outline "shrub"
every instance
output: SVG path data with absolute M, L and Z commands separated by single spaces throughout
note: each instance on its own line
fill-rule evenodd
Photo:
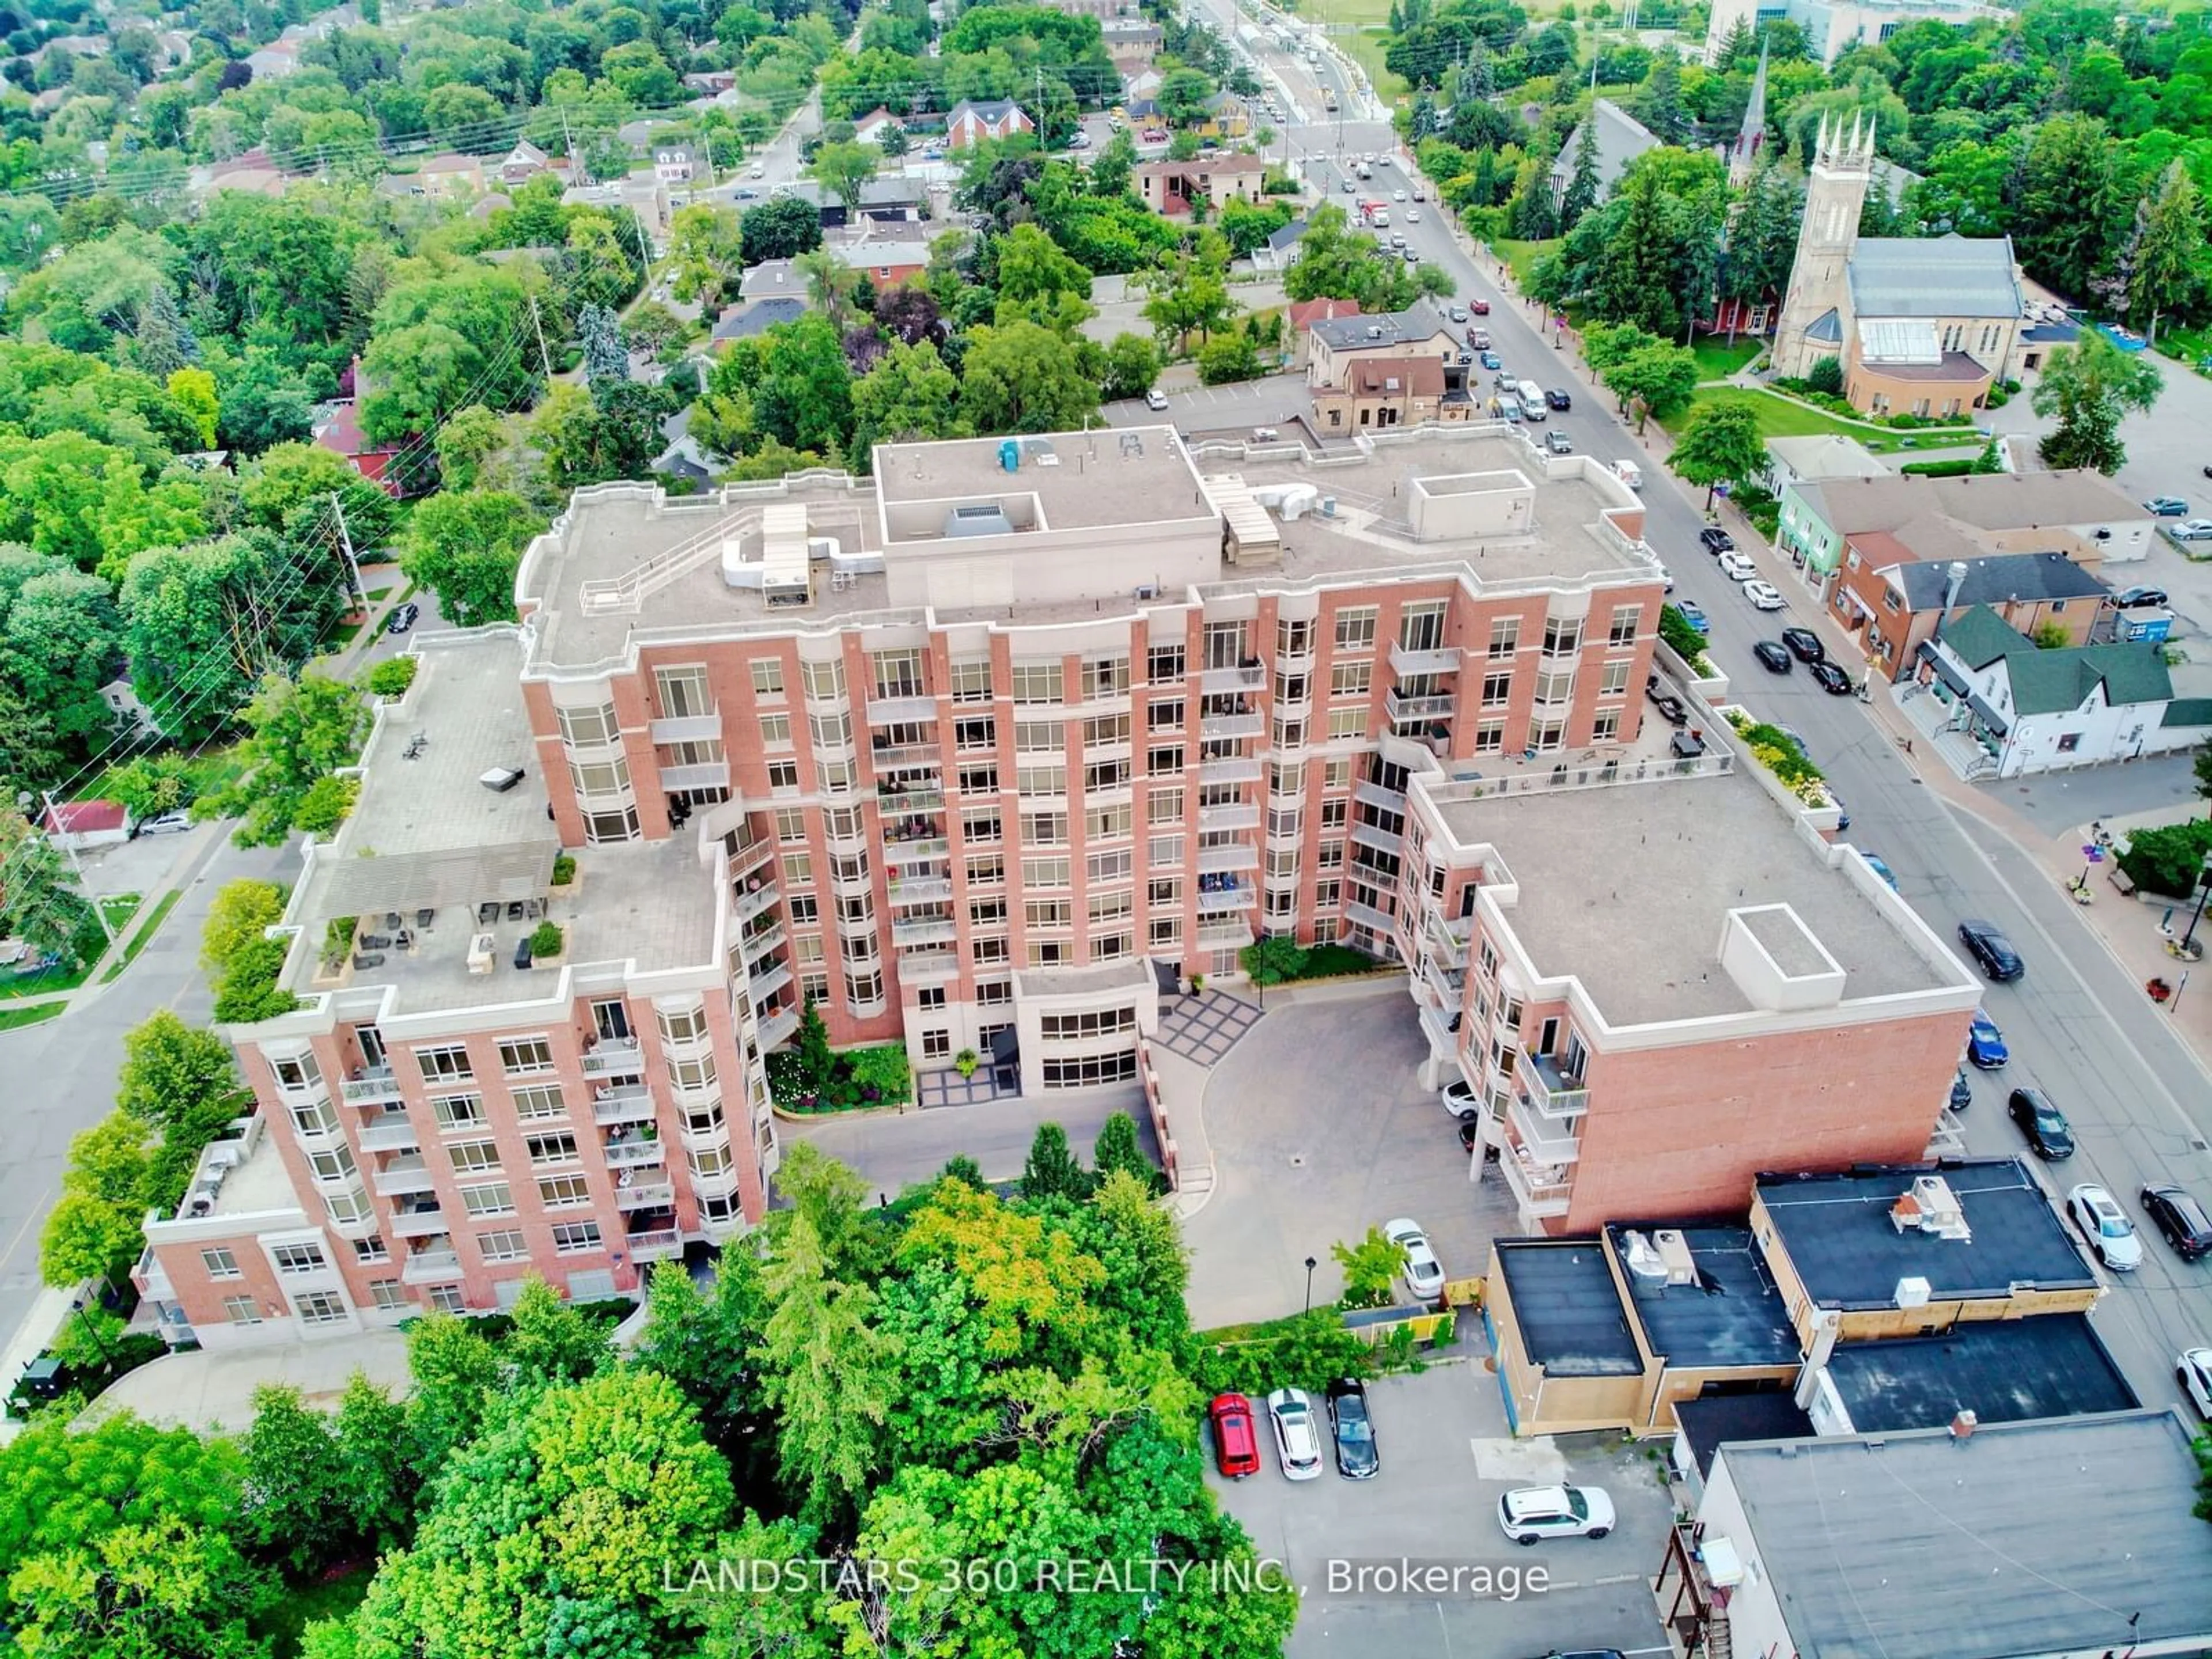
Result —
M 1262 370 L 1256 346 L 1249 336 L 1242 332 L 1217 334 L 1202 345 L 1197 357 L 1200 381 L 1208 386 L 1258 378 Z
M 870 1103 L 899 1103 L 910 1098 L 911 1073 L 905 1048 L 900 1044 L 884 1044 L 857 1050 L 843 1057 L 850 1078 L 864 1100 Z
M 404 695 L 410 686 L 419 666 L 419 659 L 412 656 L 398 656 L 378 663 L 368 671 L 366 682 L 368 690 L 380 696 L 397 697 Z
M 1673 604 L 1662 604 L 1659 629 L 1662 640 L 1686 662 L 1694 664 L 1704 653 L 1705 638 L 1694 629 Z
M 1820 357 L 1811 365 L 1807 379 L 1808 389 L 1816 392 L 1834 396 L 1840 395 L 1844 386 L 1843 370 L 1839 359 L 1832 356 Z
M 283 939 L 257 938 L 238 945 L 231 952 L 215 999 L 212 1017 L 217 1024 L 251 1024 L 295 1011 L 300 1000 L 279 984 L 287 948 Z
M 562 928 L 550 920 L 539 923 L 531 934 L 529 942 L 532 958 L 558 957 L 563 949 L 564 937 Z
M 2205 854 L 2212 851 L 2212 820 L 2193 819 L 2177 824 L 2133 831 L 2118 861 L 2122 871 L 2142 890 L 2178 898 L 2193 898 Z
M 326 969 L 334 970 L 343 963 L 351 947 L 358 918 L 354 916 L 344 916 L 331 919 L 327 925 L 321 955 L 321 962 Z
M 293 827 L 314 836 L 327 836 L 334 832 L 349 814 L 359 798 L 361 781 L 358 776 L 331 775 L 317 780 L 301 797 L 293 816 Z
M 954 1067 L 963 1079 L 971 1079 L 980 1066 L 980 1058 L 973 1048 L 964 1048 L 954 1059 Z
M 1319 1395 L 1336 1378 L 1373 1376 L 1376 1369 L 1374 1354 L 1365 1341 L 1346 1329 L 1329 1310 L 1320 1310 L 1257 1327 L 1201 1335 L 1193 1358 L 1190 1376 L 1205 1395 L 1231 1391 L 1260 1396 L 1279 1387 L 1297 1387 Z
M 573 883 L 577 869 L 577 862 L 572 855 L 563 853 L 556 854 L 553 866 L 552 885 L 564 886 Z

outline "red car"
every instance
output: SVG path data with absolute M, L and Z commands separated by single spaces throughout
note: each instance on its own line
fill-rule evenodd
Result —
M 1490 314 L 1491 307 L 1487 301 L 1479 298 L 1470 298 L 1468 302 L 1470 310 L 1474 315 L 1484 316 Z
M 1238 1480 L 1258 1472 L 1261 1463 L 1253 1408 L 1249 1399 L 1242 1394 L 1224 1393 L 1214 1398 L 1207 1413 L 1213 1432 L 1218 1468 L 1224 1477 Z

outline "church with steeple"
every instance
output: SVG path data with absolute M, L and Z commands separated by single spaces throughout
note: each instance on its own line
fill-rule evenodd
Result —
M 1874 125 L 1855 116 L 1849 125 L 1823 118 L 1819 129 L 1795 258 L 1773 333 L 1771 370 L 1778 378 L 1804 378 L 1822 358 L 1835 358 L 1842 369 L 1844 396 L 1856 408 L 1875 415 L 1907 414 L 1941 419 L 1980 409 L 1993 383 L 2014 374 L 2025 307 L 2010 239 L 1861 238 L 1858 227 L 1875 165 Z

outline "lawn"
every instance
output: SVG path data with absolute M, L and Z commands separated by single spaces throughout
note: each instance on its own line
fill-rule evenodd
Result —
M 1516 286 L 1525 291 L 1534 264 L 1558 250 L 1561 244 L 1556 240 L 1533 242 L 1501 240 L 1490 244 L 1494 253 L 1506 263 L 1513 272 Z
M 1740 371 L 1764 349 L 1764 342 L 1752 337 L 1741 337 L 1732 343 L 1723 337 L 1700 337 L 1691 348 L 1698 363 L 1702 378 L 1708 380 L 1723 380 Z
M 1737 388 L 1710 388 L 1700 391 L 1692 404 L 1667 417 L 1662 423 L 1671 432 L 1679 433 L 1691 410 L 1702 402 L 1746 401 L 1753 410 L 1762 437 L 1838 434 L 1854 439 L 1875 453 L 1936 450 L 1980 441 L 1972 428 L 1938 430 L 1899 433 L 1845 422 L 1821 411 L 1762 392 Z
M 15 1000 L 71 990 L 82 984 L 94 963 L 89 959 L 74 969 L 9 974 L 0 981 L 0 1000 Z M 111 931 L 120 934 L 142 902 L 140 894 L 112 895 L 99 901 Z
M 1402 77 L 1389 70 L 1383 63 L 1388 38 L 1382 30 L 1364 28 L 1352 34 L 1331 35 L 1331 40 L 1363 67 L 1376 95 L 1388 104 L 1410 95 L 1411 87 Z
M 37 1024 L 60 1016 L 69 1006 L 66 1000 L 56 1000 L 45 1003 L 14 1008 L 0 1008 L 0 1031 Z
M 270 1639 L 272 1659 L 295 1659 L 300 1650 L 301 1635 L 307 1623 L 347 1615 L 362 1601 L 373 1580 L 374 1571 L 367 1563 L 343 1575 L 312 1585 L 286 1586 L 276 1603 L 251 1622 L 252 1634 Z
M 2200 330 L 2166 325 L 2160 327 L 2157 343 L 2152 349 L 2153 355 L 2167 359 L 2184 369 L 2193 369 L 2212 354 L 2212 330 Z
M 102 973 L 101 983 L 111 982 L 123 973 L 149 943 L 170 912 L 183 896 L 181 889 L 169 892 L 160 901 L 146 921 L 129 939 L 121 956 Z
M 189 793 L 191 799 L 220 791 L 236 781 L 244 770 L 246 760 L 234 744 L 217 749 L 204 750 L 185 759 L 185 771 L 191 786 Z M 82 799 L 106 799 L 109 787 L 109 772 L 104 771 L 76 797 Z

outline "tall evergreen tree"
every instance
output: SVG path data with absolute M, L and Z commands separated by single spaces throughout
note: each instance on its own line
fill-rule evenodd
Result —
M 629 378 L 629 354 L 617 319 L 611 307 L 586 303 L 579 313 L 578 325 L 586 379 L 595 390 L 605 384 L 625 381 Z
M 1560 234 L 1571 230 L 1596 204 L 1600 188 L 1599 156 L 1595 130 L 1596 118 L 1594 112 L 1582 122 L 1574 152 L 1571 176 L 1558 206 L 1557 230 Z
M 1534 241 L 1549 240 L 1557 234 L 1559 227 L 1553 198 L 1550 173 L 1540 160 L 1532 155 L 1522 160 L 1508 208 L 1508 232 L 1514 240 Z
M 2178 160 L 2168 165 L 2154 192 L 2139 204 L 2130 239 L 2131 268 L 2124 308 L 2127 316 L 2154 341 L 2160 317 L 2191 309 L 2203 294 L 2207 265 L 2204 219 L 2201 194 L 2183 163 Z
M 166 279 L 151 283 L 138 312 L 131 355 L 137 368 L 152 378 L 162 380 L 176 370 L 198 362 L 200 354 L 198 340 L 182 314 Z
M 1593 272 L 1589 301 L 1593 314 L 1604 321 L 1635 323 L 1663 340 L 1674 338 L 1681 326 L 1676 208 L 1664 191 L 1657 168 L 1632 168 L 1625 179 L 1619 200 L 1607 210 L 1612 232 Z
M 1692 124 L 1684 108 L 1680 64 L 1670 53 L 1662 52 L 1654 64 L 1639 97 L 1638 112 L 1644 125 L 1664 144 L 1683 145 L 1690 137 Z
M 1079 1200 L 1088 1197 L 1092 1182 L 1072 1150 L 1063 1127 L 1052 1121 L 1038 1125 L 1022 1176 L 1023 1196 L 1031 1199 L 1058 1196 Z

